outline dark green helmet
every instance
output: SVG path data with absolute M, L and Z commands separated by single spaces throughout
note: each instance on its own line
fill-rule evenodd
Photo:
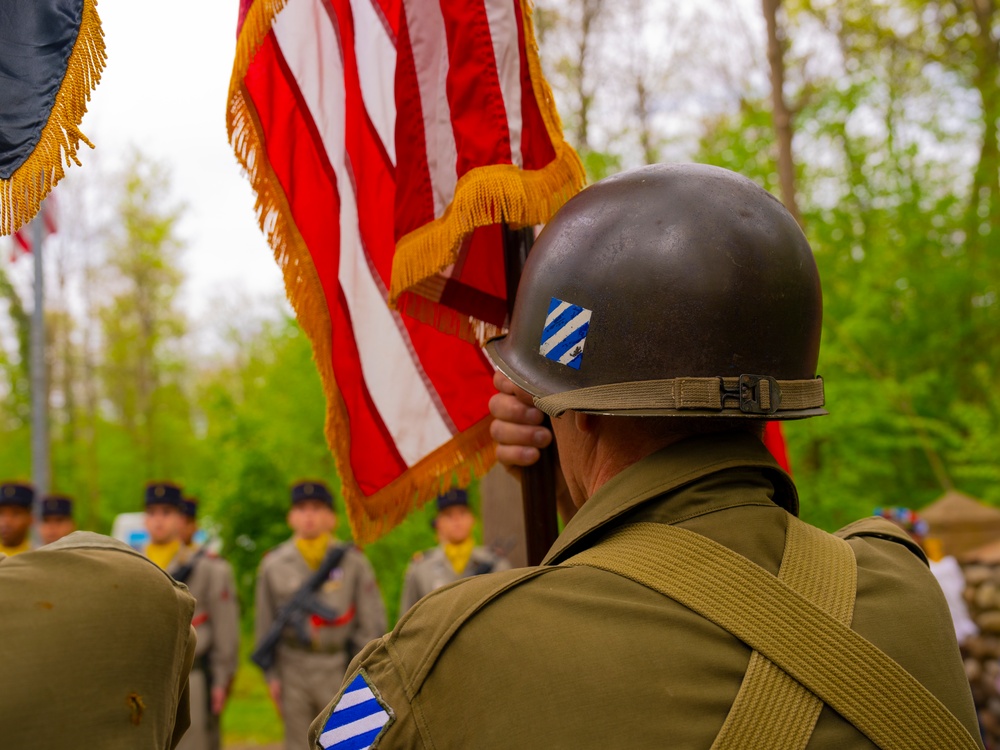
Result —
M 494 364 L 514 382 L 535 396 L 538 407 L 554 416 L 566 410 L 621 415 L 728 416 L 786 420 L 824 414 L 822 381 L 815 377 L 821 330 L 822 304 L 820 282 L 811 250 L 799 226 L 778 200 L 750 180 L 726 169 L 694 164 L 644 166 L 598 182 L 569 201 L 543 230 L 530 254 L 519 285 L 509 333 L 487 343 L 486 350 Z

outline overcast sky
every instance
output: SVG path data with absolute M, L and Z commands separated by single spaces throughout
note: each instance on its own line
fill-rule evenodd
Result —
M 108 54 L 107 66 L 82 124 L 97 150 L 81 149 L 82 168 L 72 168 L 85 174 L 89 160 L 100 157 L 102 167 L 115 167 L 133 146 L 170 168 L 175 202 L 183 201 L 188 207 L 179 230 L 188 248 L 182 259 L 187 275 L 183 299 L 195 316 L 205 311 L 210 301 L 240 289 L 254 296 L 284 294 L 280 273 L 253 215 L 253 194 L 228 142 L 225 123 L 226 100 L 233 61 L 238 0 L 177 0 L 164 4 L 123 0 L 99 0 L 98 10 L 104 28 Z

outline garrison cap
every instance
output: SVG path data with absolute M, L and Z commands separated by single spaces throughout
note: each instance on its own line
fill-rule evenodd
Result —
M 145 506 L 148 508 L 155 505 L 167 505 L 179 509 L 181 504 L 182 495 L 180 487 L 174 483 L 161 481 L 162 482 L 150 482 L 146 485 L 145 494 Z
M 73 514 L 73 503 L 72 499 L 64 495 L 47 495 L 42 499 L 41 516 L 43 519 L 56 517 L 65 517 L 72 518 Z
M 191 497 L 186 497 L 181 499 L 180 504 L 180 508 L 181 512 L 185 517 L 193 519 L 197 517 L 197 512 L 198 502 L 197 498 Z
M 458 506 L 469 507 L 467 491 L 463 489 L 453 488 L 442 494 L 437 497 L 437 510 L 439 512 L 449 507 Z
M 0 506 L 12 506 L 26 508 L 30 508 L 33 501 L 35 493 L 33 487 L 29 484 L 17 482 L 7 482 L 0 485 Z
M 294 484 L 291 489 L 291 501 L 292 505 L 309 500 L 315 500 L 323 503 L 332 508 L 333 506 L 333 497 L 328 487 L 323 481 L 317 480 L 304 480 Z

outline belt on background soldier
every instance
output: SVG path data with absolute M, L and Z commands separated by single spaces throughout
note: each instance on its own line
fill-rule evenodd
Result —
M 322 646 L 316 643 L 304 644 L 296 638 L 292 637 L 286 637 L 281 640 L 282 645 L 293 650 L 309 653 L 315 653 L 332 655 L 341 653 L 346 649 L 341 645 L 336 645 Z

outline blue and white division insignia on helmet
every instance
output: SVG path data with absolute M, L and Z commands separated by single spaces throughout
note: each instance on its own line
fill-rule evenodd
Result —
M 593 311 L 552 297 L 541 338 L 540 353 L 545 357 L 578 370 L 581 366 L 583 349 Z
M 381 734 L 390 723 L 393 717 L 391 710 L 374 691 L 363 670 L 357 674 L 340 697 L 324 724 L 322 732 L 319 737 L 319 745 L 326 750 L 363 750 L 374 747 Z

